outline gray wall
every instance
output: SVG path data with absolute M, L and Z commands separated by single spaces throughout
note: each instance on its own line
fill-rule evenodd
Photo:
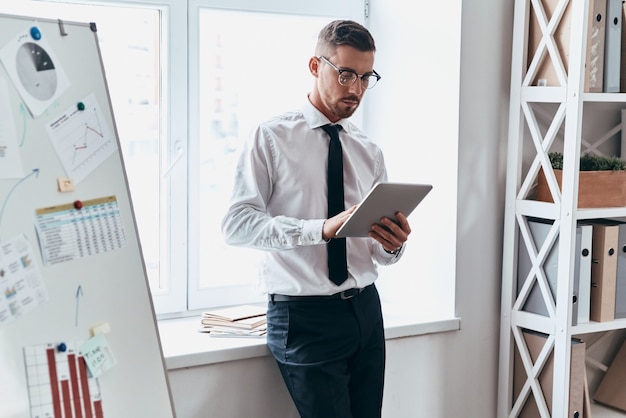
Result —
M 384 418 L 409 418 L 413 417 L 446 418 L 456 417 L 483 418 L 495 417 L 496 412 L 502 232 L 504 203 L 505 163 L 513 9 L 513 1 L 491 0 L 465 0 L 463 4 L 459 148 L 459 182 L 457 232 L 457 271 L 456 310 L 462 321 L 460 331 L 398 339 L 388 341 L 388 363 L 384 410 Z M 170 382 L 178 417 L 287 418 L 296 416 L 281 380 L 270 357 L 170 371 Z M 419 84 L 407 84 L 407 100 L 419 96 Z M 437 9 L 439 2 L 428 2 L 433 19 L 446 20 Z M 373 7 L 381 7 L 387 2 L 372 0 Z M 393 13 L 402 13 L 399 5 Z M 407 26 L 407 37 L 413 29 Z M 378 24 L 372 16 L 372 25 Z

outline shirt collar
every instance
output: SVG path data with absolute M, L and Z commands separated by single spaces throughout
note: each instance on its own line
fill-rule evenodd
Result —
M 331 124 L 327 117 L 314 106 L 307 97 L 307 99 L 303 107 L 302 112 L 304 118 L 306 122 L 311 129 L 315 129 L 327 124 Z M 333 124 L 337 125 L 341 125 L 344 130 L 348 129 L 349 124 L 347 119 L 343 118 Z

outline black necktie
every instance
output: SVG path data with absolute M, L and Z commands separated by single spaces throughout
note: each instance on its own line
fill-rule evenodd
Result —
M 321 128 L 330 136 L 328 160 L 328 218 L 332 217 L 344 210 L 343 158 L 342 155 L 342 148 L 338 133 L 341 128 L 341 125 L 325 125 Z M 347 279 L 346 238 L 333 238 L 327 244 L 329 276 L 330 280 L 339 285 Z

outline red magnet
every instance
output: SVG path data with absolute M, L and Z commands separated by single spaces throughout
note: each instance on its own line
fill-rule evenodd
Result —
M 75 209 L 79 210 L 83 207 L 83 203 L 79 200 L 76 200 L 74 203 L 74 205 Z

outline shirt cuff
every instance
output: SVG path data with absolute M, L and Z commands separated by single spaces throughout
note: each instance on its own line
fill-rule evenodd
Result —
M 302 227 L 302 233 L 303 241 L 311 245 L 323 244 L 325 242 L 322 237 L 323 226 L 325 219 L 316 219 L 314 220 L 304 220 Z
M 383 246 L 383 249 L 386 254 L 393 255 L 394 257 L 398 257 L 402 252 L 405 246 L 403 243 L 402 246 L 397 249 L 393 251 L 390 251 L 386 250 Z

